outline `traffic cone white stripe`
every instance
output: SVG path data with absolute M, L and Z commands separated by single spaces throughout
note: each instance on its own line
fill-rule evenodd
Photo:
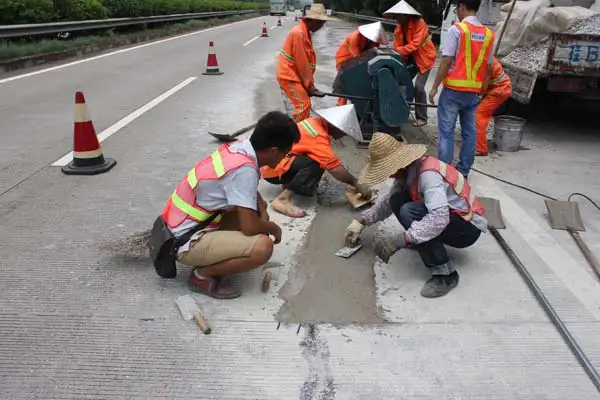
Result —
M 97 149 L 97 150 L 78 152 L 80 151 L 74 151 L 74 155 L 76 158 L 85 159 L 89 159 L 98 157 L 102 155 L 103 154 L 101 149 Z
M 83 104 L 75 104 L 74 113 L 74 122 L 76 123 L 87 122 L 91 121 L 91 118 L 88 111 L 87 107 L 85 103 L 81 103 Z

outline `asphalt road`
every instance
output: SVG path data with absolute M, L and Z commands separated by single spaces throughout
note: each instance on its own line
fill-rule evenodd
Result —
M 277 17 L 263 17 L 87 59 L 0 77 L 0 224 L 3 234 L 0 246 L 0 399 L 322 399 L 595 399 L 599 395 L 511 265 L 488 234 L 469 251 L 451 253 L 461 272 L 461 285 L 446 297 L 433 301 L 417 295 L 427 275 L 415 252 L 399 252 L 387 266 L 353 264 L 327 263 L 351 211 L 327 211 L 339 198 L 322 205 L 306 200 L 309 218 L 293 221 L 274 214 L 272 218 L 283 225 L 284 241 L 275 251 L 271 265 L 275 277 L 269 294 L 260 293 L 261 270 L 237 279 L 245 295 L 229 303 L 195 296 L 213 329 L 212 335 L 202 335 L 192 322 L 183 322 L 173 302 L 177 296 L 189 293 L 185 284 L 188 272 L 182 268 L 176 280 L 160 280 L 146 261 L 123 260 L 104 248 L 106 244 L 148 228 L 175 185 L 198 159 L 214 149 L 215 144 L 206 131 L 229 132 L 249 124 L 268 110 L 283 108 L 273 73 L 277 52 L 293 21 L 288 16 L 282 28 L 275 27 Z M 503 196 L 509 227 L 505 234 L 541 283 L 597 367 L 600 363 L 597 339 L 600 328 L 600 286 L 581 259 L 569 254 L 541 225 L 537 210 L 516 194 L 508 195 L 490 182 L 474 178 L 487 195 Z M 64 176 L 54 164 L 71 150 L 74 92 L 83 90 L 98 134 L 112 134 L 103 141 L 104 155 L 119 160 L 112 172 L 92 177 Z M 360 324 L 278 325 L 275 316 L 287 300 L 302 316 L 339 314 L 340 320 L 353 310 L 352 299 L 367 299 L 362 321 L 376 320 L 378 324 Z M 334 76 L 333 53 L 352 25 L 332 23 L 314 38 L 318 56 L 317 84 L 328 87 Z M 214 40 L 222 76 L 204 76 L 208 42 Z M 496 160 L 494 172 L 527 168 L 527 154 L 518 153 L 519 161 Z M 331 296 L 338 289 L 375 291 L 359 295 Z M 278 189 L 262 183 L 261 191 L 270 199 Z M 266 20 L 270 38 L 255 38 Z M 397 231 L 398 222 L 391 220 L 379 230 Z M 316 106 L 334 105 L 335 99 L 326 99 Z M 348 157 L 355 153 L 346 148 L 338 151 Z M 373 262 L 364 253 L 358 259 Z M 589 160 L 579 165 L 598 166 Z

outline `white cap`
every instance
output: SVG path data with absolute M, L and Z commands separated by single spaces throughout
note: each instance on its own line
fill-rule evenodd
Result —
M 421 14 L 417 11 L 409 4 L 404 0 L 402 0 L 396 4 L 392 7 L 383 13 L 383 17 L 389 16 L 394 14 L 397 15 L 408 15 L 421 16 Z
M 348 105 L 338 106 L 320 110 L 315 110 L 316 114 L 346 134 L 361 142 L 363 140 L 359 122 L 353 104 L 346 104 Z
M 372 23 L 359 26 L 358 29 L 361 35 L 373 42 L 375 42 L 382 45 L 386 45 L 388 42 L 386 33 L 381 22 L 376 22 Z

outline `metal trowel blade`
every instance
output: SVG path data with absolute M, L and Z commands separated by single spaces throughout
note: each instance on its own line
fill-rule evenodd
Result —
M 350 246 L 346 246 L 342 248 L 335 253 L 335 255 L 344 258 L 349 258 L 354 255 L 357 251 L 361 249 L 364 245 L 360 244 L 359 245 L 351 247 Z
M 182 316 L 185 321 L 189 321 L 193 319 L 195 313 L 201 311 L 198 306 L 193 297 L 190 294 L 178 297 L 175 301 L 178 308 Z

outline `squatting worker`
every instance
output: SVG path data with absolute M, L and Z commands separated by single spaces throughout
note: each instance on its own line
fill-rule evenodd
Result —
M 310 96 L 324 97 L 324 94 L 315 87 L 314 76 L 316 69 L 316 57 L 311 38 L 312 34 L 322 28 L 329 18 L 326 14 L 326 10 L 322 4 L 313 4 L 306 14 L 296 26 L 290 30 L 283 44 L 279 57 L 276 74 L 277 80 L 281 89 L 286 111 L 297 123 L 310 116 L 311 104 Z
M 209 156 L 199 161 L 196 165 L 179 184 L 163 210 L 162 220 L 176 238 L 187 234 L 200 226 L 204 228 L 193 234 L 189 240 L 177 250 L 177 261 L 194 268 L 188 280 L 190 289 L 217 299 L 234 299 L 242 294 L 231 286 L 226 277 L 256 268 L 267 262 L 271 257 L 274 243 L 279 243 L 281 239 L 281 227 L 268 219 L 267 206 L 258 192 L 261 166 L 277 166 L 300 138 L 297 125 L 287 114 L 275 111 L 267 113 L 258 122 L 250 138 L 221 146 Z
M 472 193 L 468 182 L 456 169 L 431 156 L 426 156 L 426 146 L 417 144 L 403 144 L 387 134 L 377 133 L 373 136 L 369 151 L 369 162 L 361 174 L 359 181 L 370 186 L 380 183 L 390 177 L 394 179 L 392 187 L 386 195 L 379 198 L 371 209 L 364 211 L 359 219 L 354 219 L 345 232 L 347 244 L 356 244 L 363 229 L 387 218 L 393 214 L 404 228 L 404 232 L 394 237 L 381 239 L 375 245 L 376 254 L 386 263 L 397 250 L 403 248 L 413 248 L 417 250 L 426 267 L 430 269 L 432 276 L 425 284 L 421 291 L 421 295 L 428 298 L 444 296 L 458 284 L 459 276 L 448 256 L 445 245 L 457 248 L 465 248 L 474 244 L 483 232 L 487 232 L 487 222 L 483 215 L 484 210 L 478 198 Z
M 355 57 L 359 56 L 364 52 L 368 50 L 388 43 L 385 31 L 381 22 L 374 22 L 376 23 L 367 24 L 359 26 L 357 30 L 352 32 L 346 37 L 336 52 L 336 70 L 339 71 L 343 63 Z M 339 98 L 337 105 L 345 105 L 347 101 L 345 98 Z
M 482 92 L 482 97 L 476 111 L 476 129 L 477 133 L 476 152 L 476 156 L 488 156 L 487 129 L 491 119 L 496 109 L 501 106 L 504 102 L 510 98 L 512 91 L 512 87 L 510 79 L 505 73 L 498 59 L 494 57 L 488 86 L 486 92 Z
M 407 65 L 415 64 L 418 70 L 415 81 L 415 103 L 427 104 L 427 95 L 425 87 L 431 70 L 435 64 L 436 54 L 436 50 L 430 34 L 428 26 L 422 17 L 420 13 L 404 0 L 403 0 L 384 12 L 383 16 L 387 18 L 394 18 L 398 24 L 394 32 L 394 47 L 397 52 L 407 60 Z M 423 126 L 427 124 L 427 106 L 415 106 L 415 113 L 416 121 L 412 124 L 415 126 Z
M 467 178 L 474 161 L 476 139 L 475 116 L 480 94 L 486 92 L 492 65 L 493 57 L 494 32 L 485 26 L 477 19 L 476 14 L 480 4 L 480 0 L 457 0 L 456 12 L 460 22 L 449 28 L 446 34 L 442 51 L 442 57 L 434 83 L 429 94 L 429 101 L 434 104 L 436 94 L 439 86 L 443 80 L 444 87 L 439 97 L 437 114 L 439 134 L 438 145 L 438 158 L 448 164 L 452 163 L 454 154 L 454 136 L 457 118 L 460 117 L 461 132 L 462 142 L 457 170 Z
M 331 138 L 337 139 L 347 134 L 356 138 L 361 132 L 353 104 L 314 111 L 318 116 L 301 121 L 298 125 L 302 138 L 291 148 L 290 157 L 286 158 L 276 167 L 266 166 L 261 169 L 262 177 L 271 184 L 282 184 L 282 192 L 271 202 L 271 206 L 274 210 L 290 217 L 303 217 L 306 213 L 293 204 L 291 200 L 293 194 L 305 196 L 313 196 L 325 170 L 337 180 L 350 186 L 363 198 L 368 199 L 372 196 L 368 186 L 358 183 L 356 178 L 343 166 L 342 162 L 333 151 Z

